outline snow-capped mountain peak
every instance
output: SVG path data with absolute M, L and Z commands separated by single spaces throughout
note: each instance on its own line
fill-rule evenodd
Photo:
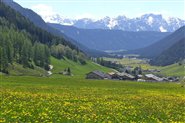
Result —
M 148 19 L 148 24 L 151 25 L 153 23 L 154 19 L 152 16 L 149 16 Z
M 42 17 L 46 22 L 62 24 L 63 25 L 71 25 L 79 28 L 92 29 L 111 29 L 111 30 L 115 29 L 127 31 L 153 31 L 168 32 L 172 32 L 176 30 L 182 26 L 185 25 L 185 20 L 173 17 L 167 17 L 169 18 L 162 17 L 164 16 L 160 14 L 156 14 L 148 13 L 150 14 L 145 14 L 135 18 L 127 18 L 126 16 L 122 15 L 112 18 L 108 16 L 105 17 L 98 20 L 94 20 L 90 18 L 73 19 L 62 17 L 62 16 L 58 14 L 50 16 L 42 16 Z
M 108 29 L 113 29 L 117 24 L 118 26 L 118 24 L 117 20 L 111 18 L 108 25 L 106 25 L 110 28 Z
M 65 25 L 73 25 L 75 21 L 61 16 L 62 15 L 56 14 L 55 14 L 51 16 L 41 16 L 44 20 L 46 22 L 53 23 L 57 23 Z

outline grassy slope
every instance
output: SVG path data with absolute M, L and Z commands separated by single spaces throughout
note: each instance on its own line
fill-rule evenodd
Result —
M 55 68 L 51 71 L 54 73 L 53 77 L 62 76 L 58 74 L 59 72 L 64 70 L 66 68 L 70 67 L 71 70 L 73 75 L 75 76 L 84 77 L 86 73 L 87 73 L 94 70 L 100 70 L 104 72 L 109 72 L 113 70 L 99 65 L 88 60 L 86 65 L 82 65 L 79 63 L 74 62 L 66 58 L 65 60 L 59 60 L 53 57 L 51 57 L 51 63 L 54 67 Z M 25 76 L 40 76 L 47 75 L 47 71 L 39 67 L 36 67 L 35 65 L 35 69 L 25 68 L 23 68 L 23 66 L 19 64 L 14 63 L 12 66 L 9 66 L 10 75 Z
M 27 68 L 23 68 L 23 66 L 19 64 L 15 63 L 11 66 L 9 66 L 9 71 L 10 75 L 16 75 L 20 76 L 18 75 L 22 76 L 26 76 L 24 75 L 31 76 L 40 76 L 48 74 L 46 73 L 48 72 L 43 69 L 39 67 L 35 66 L 35 68 L 33 69 Z
M 172 65 L 166 66 L 161 68 L 161 73 L 165 75 L 172 76 L 185 76 L 185 66 L 183 65 L 179 66 L 178 64 L 174 64 Z
M 54 67 L 52 71 L 55 74 L 57 74 L 53 76 L 55 76 L 61 71 L 62 71 L 66 68 L 70 67 L 71 71 L 74 76 L 78 76 L 82 77 L 86 76 L 84 75 L 91 71 L 96 70 L 100 70 L 104 72 L 108 72 L 112 71 L 112 69 L 104 67 L 90 61 L 89 62 L 88 60 L 86 65 L 82 65 L 79 63 L 77 63 L 67 59 L 63 60 L 62 58 L 62 60 L 58 60 L 58 59 L 52 57 L 51 59 L 51 63 Z

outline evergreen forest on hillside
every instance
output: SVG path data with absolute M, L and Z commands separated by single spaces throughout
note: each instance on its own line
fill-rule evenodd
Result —
M 78 61 L 82 64 L 86 64 L 86 57 L 76 46 L 65 40 L 61 37 L 57 37 L 49 33 L 48 32 L 37 27 L 31 22 L 26 18 L 19 13 L 4 4 L 4 3 L 0 2 L 0 57 L 0 68 L 1 72 L 8 73 L 8 67 L 14 63 L 15 62 L 23 65 L 23 67 L 28 67 L 34 69 L 35 65 L 43 68 L 47 70 L 49 69 L 50 59 L 51 55 L 59 59 L 64 58 L 65 55 L 68 59 L 74 60 L 72 61 L 78 62 Z

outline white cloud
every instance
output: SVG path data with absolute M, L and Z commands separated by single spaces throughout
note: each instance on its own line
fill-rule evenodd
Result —
M 33 6 L 30 8 L 38 14 L 42 16 L 42 17 L 51 16 L 56 14 L 51 6 L 46 5 L 42 4 L 38 4 Z

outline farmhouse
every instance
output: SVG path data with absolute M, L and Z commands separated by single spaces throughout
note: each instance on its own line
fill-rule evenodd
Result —
M 117 73 L 119 77 L 120 75 L 121 80 L 134 80 L 135 78 L 133 75 L 123 72 L 121 73 Z
M 164 79 L 163 77 L 164 81 L 176 82 L 180 80 L 179 79 L 178 77 L 164 77 Z
M 121 73 L 117 72 L 118 73 L 111 74 L 112 79 L 126 80 L 134 80 L 136 78 L 132 75 L 128 74 L 124 72 Z
M 87 74 L 86 75 L 86 79 L 111 79 L 111 76 L 107 74 L 100 71 L 93 71 Z
M 142 74 L 138 74 L 137 76 L 136 74 L 137 79 L 142 79 L 143 77 L 143 75 Z
M 146 74 L 145 77 L 146 80 L 149 81 L 163 81 L 163 78 L 161 78 L 152 74 Z

